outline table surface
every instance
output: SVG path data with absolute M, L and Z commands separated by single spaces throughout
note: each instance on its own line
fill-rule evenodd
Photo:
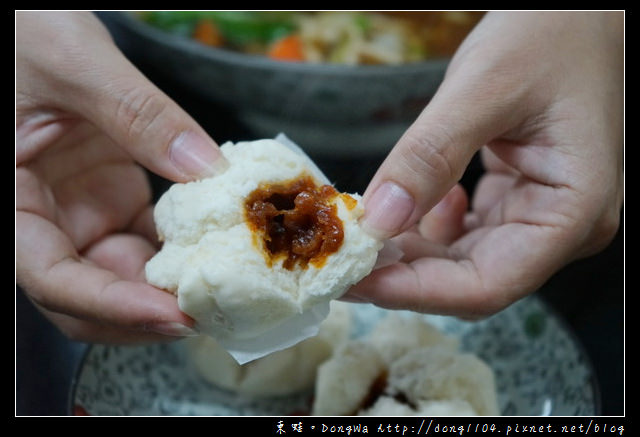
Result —
M 592 363 L 600 391 L 602 415 L 620 416 L 624 414 L 624 222 L 612 243 L 602 252 L 592 257 L 574 262 L 557 273 L 538 291 L 539 295 L 555 309 L 573 331 Z M 68 415 L 69 393 L 72 381 L 87 345 L 68 340 L 37 311 L 17 286 L 16 293 L 16 416 Z M 250 134 L 233 119 L 232 115 L 182 88 L 160 73 L 131 59 L 145 74 L 184 108 L 219 142 L 252 139 Z M 319 166 L 341 191 L 362 192 L 384 156 L 371 157 L 337 160 L 320 157 L 314 157 Z M 461 182 L 471 190 L 482 171 L 475 158 Z M 156 198 L 168 186 L 168 182 L 150 175 Z

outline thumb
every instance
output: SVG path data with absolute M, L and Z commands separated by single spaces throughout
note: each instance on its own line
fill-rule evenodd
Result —
M 445 196 L 460 179 L 474 155 L 482 146 L 499 137 L 519 123 L 523 114 L 517 109 L 522 93 L 510 93 L 511 84 L 498 78 L 493 87 L 477 86 L 485 81 L 481 74 L 467 75 L 463 68 L 448 72 L 445 80 L 432 100 L 399 140 L 377 171 L 364 194 L 365 214 L 361 222 L 362 226 L 371 234 L 383 239 L 392 237 L 410 228 Z
M 64 68 L 69 78 L 64 83 L 65 105 L 67 109 L 89 120 L 129 153 L 137 161 L 150 170 L 170 180 L 182 182 L 213 175 L 226 166 L 226 161 L 221 154 L 217 145 L 195 121 L 170 98 L 154 85 L 132 64 L 121 53 L 99 21 L 90 14 L 66 18 L 74 21 L 73 31 L 67 37 L 65 58 L 69 60 Z M 75 65 L 74 71 L 68 71 Z
M 460 179 L 474 154 L 482 145 L 487 135 L 480 136 L 463 122 L 474 116 L 471 112 L 463 115 L 458 112 L 445 110 L 447 103 L 434 99 L 396 144 L 378 170 L 364 194 L 365 212 L 361 225 L 370 233 L 380 238 L 389 238 L 407 229 L 413 225 L 444 197 Z
M 117 73 L 103 89 L 96 89 L 96 97 L 100 96 L 103 103 L 95 107 L 88 115 L 90 119 L 143 166 L 165 178 L 178 182 L 182 182 L 212 176 L 226 167 L 226 162 L 217 145 L 193 119 L 173 101 L 121 58 L 121 67 L 108 73 Z M 121 73 L 129 68 L 126 75 Z

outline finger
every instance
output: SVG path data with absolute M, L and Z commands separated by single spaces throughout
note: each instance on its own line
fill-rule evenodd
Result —
M 129 162 L 121 165 L 98 165 L 73 177 L 68 177 L 55 183 L 51 188 L 51 192 L 55 199 L 58 212 L 53 220 L 71 240 L 76 248 L 82 250 L 92 243 L 98 238 L 115 230 L 127 229 L 134 225 L 139 226 L 136 220 L 143 208 L 147 208 L 152 197 L 145 174 L 140 167 Z M 43 182 L 41 189 L 46 190 L 50 188 Z M 93 143 L 84 148 L 93 148 Z M 50 166 L 55 166 L 55 162 L 49 162 Z
M 512 57 L 513 53 L 498 51 L 485 52 L 481 58 L 473 51 L 468 50 L 451 63 L 444 80 L 434 97 L 417 119 L 399 140 L 380 167 L 364 193 L 365 214 L 362 220 L 363 227 L 370 233 L 381 238 L 387 238 L 408 229 L 430 210 L 460 179 L 474 154 L 484 145 L 521 125 L 529 115 L 538 113 L 547 100 L 534 97 L 536 89 L 515 74 Z
M 153 245 L 157 252 L 161 246 L 158 236 L 153 216 L 154 206 L 152 205 L 147 205 L 134 219 L 131 223 L 129 230 L 134 233 L 138 234 L 144 238 Z
M 385 239 L 409 228 L 430 210 L 459 180 L 475 152 L 490 139 L 501 132 L 494 121 L 487 117 L 486 101 L 473 102 L 453 85 L 445 82 L 434 98 L 414 123 L 400 139 L 378 170 L 364 193 L 365 213 L 361 224 L 372 234 Z M 462 106 L 460 100 L 467 100 Z
M 502 159 L 498 158 L 494 152 L 490 148 L 485 146 L 481 150 L 480 154 L 482 165 L 487 171 L 494 173 L 501 173 L 506 174 L 517 175 L 518 171 L 504 162 Z M 501 142 L 491 142 L 496 144 Z
M 458 182 L 476 150 L 481 146 L 481 134 L 475 136 L 461 122 L 442 119 L 439 110 L 439 99 L 434 99 L 418 119 L 399 140 L 376 173 L 364 194 L 365 214 L 362 220 L 362 226 L 371 234 L 381 238 L 389 238 L 407 229 L 418 221 L 427 212 Z
M 138 235 L 126 234 L 113 234 L 102 239 L 94 244 L 83 253 L 84 257 L 103 269 L 113 272 L 119 277 L 126 280 L 135 281 L 145 281 L 144 267 L 147 261 L 156 253 L 156 249 L 149 241 Z
M 405 309 L 426 313 L 446 314 L 473 318 L 486 316 L 501 310 L 522 297 L 538 288 L 554 271 L 569 261 L 572 248 L 560 244 L 564 232 L 549 226 L 531 225 L 513 223 L 495 228 L 481 228 L 466 235 L 449 250 L 448 257 L 422 257 L 407 263 L 399 263 L 373 272 L 350 290 L 349 295 L 362 300 L 366 300 L 382 307 L 394 309 Z
M 409 310 L 424 313 L 431 313 L 449 315 L 467 314 L 471 311 L 477 310 L 476 305 L 469 305 L 472 295 L 481 296 L 477 291 L 478 278 L 470 277 L 470 274 L 461 262 L 444 258 L 422 258 L 411 263 L 400 263 L 373 272 L 349 290 L 349 295 L 375 304 L 381 307 L 396 310 Z M 427 275 L 435 275 L 429 279 Z M 447 284 L 444 291 L 443 284 Z
M 506 173 L 487 173 L 480 178 L 476 186 L 472 202 L 472 210 L 471 215 L 473 215 L 475 222 L 475 227 L 484 224 L 497 224 L 502 218 L 500 213 L 502 202 L 506 193 L 516 184 L 518 179 Z M 489 216 L 493 218 L 493 221 L 489 220 Z
M 449 251 L 447 246 L 424 238 L 419 232 L 406 231 L 390 240 L 394 242 L 404 255 L 399 261 L 407 263 L 419 258 L 426 257 L 432 257 L 447 258 L 449 255 Z
M 449 244 L 461 236 L 465 229 L 464 220 L 468 205 L 468 199 L 465 190 L 461 185 L 456 184 L 442 200 L 421 219 L 419 229 L 422 236 L 426 239 L 438 243 L 445 244 Z
M 122 55 L 98 20 L 91 13 L 44 13 L 31 16 L 27 24 L 37 27 L 37 32 L 22 32 L 21 36 L 24 40 L 34 33 L 39 36 L 38 46 L 43 48 L 37 55 L 45 58 L 40 61 L 48 66 L 46 81 L 50 84 L 49 97 L 57 106 L 92 122 L 108 135 L 135 159 L 150 170 L 170 180 L 182 182 L 213 175 L 226 166 L 226 161 L 222 156 L 217 145 L 198 124 L 171 99 L 154 85 Z
M 398 243 L 392 239 L 385 241 L 383 247 L 378 251 L 378 255 L 375 264 L 373 268 L 375 269 L 385 267 L 395 263 L 402 259 L 405 255 Z
M 123 280 L 114 273 L 97 266 L 82 262 L 68 238 L 50 222 L 34 214 L 18 211 L 16 215 L 16 270 L 18 282 L 34 301 L 48 310 L 91 322 L 133 330 L 161 333 L 167 335 L 193 335 L 194 321 L 179 310 L 176 297 L 142 282 Z
M 180 336 L 166 335 L 150 332 L 135 330 L 129 330 L 76 318 L 47 310 L 34 302 L 34 306 L 64 334 L 65 336 L 74 341 L 92 343 L 130 345 L 174 341 L 180 338 Z

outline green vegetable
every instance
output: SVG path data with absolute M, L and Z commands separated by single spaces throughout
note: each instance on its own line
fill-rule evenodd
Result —
M 182 36 L 189 37 L 192 35 L 195 25 L 199 18 L 198 17 L 197 12 L 187 11 L 148 11 L 140 14 L 142 20 L 151 25 L 165 31 Z
M 354 22 L 356 26 L 360 29 L 362 33 L 366 35 L 369 31 L 370 30 L 372 25 L 370 17 L 364 14 L 359 13 L 354 15 Z
M 247 44 L 258 43 L 266 44 L 289 34 L 296 29 L 295 23 L 291 20 L 291 16 L 284 13 L 280 13 L 243 11 L 239 12 L 229 11 L 215 11 L 209 13 L 225 38 L 230 44 L 242 47 Z
M 267 44 L 291 33 L 297 28 L 293 12 L 281 11 L 272 12 L 262 11 L 157 11 L 144 13 L 143 18 L 147 23 L 169 32 L 190 37 L 197 22 L 204 19 L 209 19 L 213 21 L 228 44 L 239 48 L 251 44 Z
M 428 58 L 430 54 L 426 46 L 416 41 L 410 41 L 408 44 L 406 53 L 407 59 L 412 61 L 416 61 Z

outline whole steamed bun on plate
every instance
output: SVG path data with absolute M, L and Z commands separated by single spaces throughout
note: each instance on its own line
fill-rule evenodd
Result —
M 330 314 L 320 325 L 318 334 L 302 341 L 291 347 L 275 352 L 242 365 L 238 364 L 230 354 L 210 336 L 203 335 L 187 339 L 187 350 L 191 363 L 202 378 L 214 385 L 248 397 L 284 396 L 313 389 L 318 366 L 332 355 L 335 349 L 348 340 L 350 334 L 351 322 L 350 304 L 332 300 Z
M 333 416 L 347 415 L 418 416 L 499 416 L 495 379 L 492 369 L 474 354 L 462 352 L 458 349 L 459 339 L 441 333 L 432 325 L 418 315 L 406 317 L 391 313 L 376 325 L 367 337 L 348 341 L 338 348 L 332 357 L 319 366 L 311 414 Z
M 154 219 L 163 247 L 146 265 L 146 278 L 149 283 L 177 295 L 180 309 L 195 319 L 200 332 L 212 336 L 233 355 L 238 362 L 243 363 L 294 344 L 317 333 L 319 323 L 329 314 L 329 302 L 345 293 L 347 289 L 371 272 L 383 243 L 362 231 L 358 221 L 364 212 L 360 195 L 338 192 L 309 158 L 283 135 L 276 138 L 223 144 L 221 150 L 230 166 L 216 176 L 192 182 L 174 184 L 161 196 L 154 210 Z

